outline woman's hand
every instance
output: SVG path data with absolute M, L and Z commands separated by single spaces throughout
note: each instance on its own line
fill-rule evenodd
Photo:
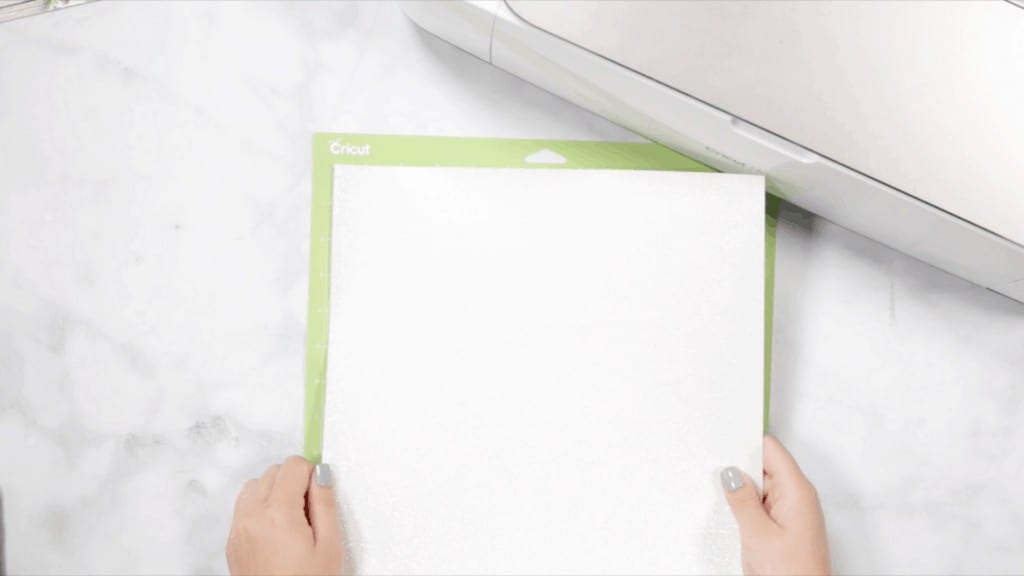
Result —
M 268 575 L 273 574 L 340 575 L 344 566 L 344 544 L 338 517 L 330 469 L 325 463 L 315 466 L 299 456 L 291 456 L 281 465 L 271 466 L 261 478 L 248 481 L 237 498 L 232 525 L 226 548 L 229 570 L 234 575 Z
M 749 477 L 736 468 L 727 468 L 722 473 L 722 482 L 729 505 L 739 525 L 744 572 L 749 575 L 830 575 L 830 563 L 824 518 L 816 491 L 787 450 L 774 437 L 766 436 L 764 440 L 764 495 L 760 493 Z

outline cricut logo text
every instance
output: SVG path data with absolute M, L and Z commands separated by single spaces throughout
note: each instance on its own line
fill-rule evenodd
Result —
M 370 145 L 366 144 L 359 146 L 341 142 L 337 140 L 329 142 L 329 149 L 332 154 L 338 155 L 370 156 Z

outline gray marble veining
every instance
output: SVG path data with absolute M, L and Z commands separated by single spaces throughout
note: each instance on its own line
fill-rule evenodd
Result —
M 622 140 L 638 137 L 485 64 L 419 31 L 390 3 L 102 2 L 0 25 L 0 473 L 8 571 L 12 573 L 225 573 L 222 550 L 236 491 L 247 477 L 300 448 L 311 132 L 321 130 L 477 136 Z M 1024 307 L 824 222 L 796 212 L 783 221 L 779 232 L 772 427 L 797 456 L 823 496 L 837 571 L 856 573 L 1018 573 L 1024 569 L 1024 494 L 1013 483 L 1024 471 Z

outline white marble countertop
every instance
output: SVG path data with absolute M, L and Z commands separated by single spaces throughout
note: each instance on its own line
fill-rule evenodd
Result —
M 318 130 L 477 136 L 625 140 L 637 137 L 418 31 L 391 3 L 295 3 L 101 2 L 0 24 L 0 475 L 9 573 L 225 573 L 222 550 L 236 490 L 246 478 L 301 447 L 311 133 Z M 772 429 L 789 445 L 823 495 L 836 570 L 845 573 L 1020 573 L 1024 567 L 1024 361 L 1024 307 L 815 218 L 794 211 L 780 225 L 778 253 Z

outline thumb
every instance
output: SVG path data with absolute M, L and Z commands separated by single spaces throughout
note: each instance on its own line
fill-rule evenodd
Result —
M 746 540 L 764 535 L 774 527 L 774 523 L 768 515 L 763 505 L 761 495 L 751 478 L 736 467 L 728 467 L 721 471 L 721 480 L 728 504 L 739 526 L 741 539 Z
M 333 488 L 333 477 L 329 464 L 321 463 L 316 465 L 310 479 L 308 503 L 309 517 L 316 545 L 338 541 L 340 537 L 340 529 L 335 492 Z

